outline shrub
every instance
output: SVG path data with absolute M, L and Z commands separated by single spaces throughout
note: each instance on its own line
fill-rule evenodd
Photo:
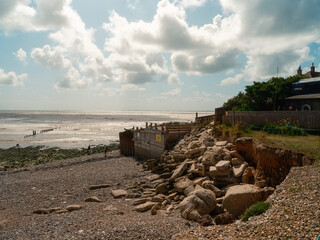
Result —
M 265 212 L 269 209 L 270 204 L 267 202 L 258 202 L 252 205 L 247 209 L 246 210 L 240 217 L 241 220 L 243 221 L 247 221 L 250 217 L 255 216 L 261 214 Z
M 279 134 L 284 135 L 299 136 L 303 136 L 307 135 L 305 130 L 304 129 L 299 127 L 298 123 L 291 123 L 290 120 L 286 120 L 286 119 L 280 121 L 276 124 L 267 123 L 263 128 L 263 130 L 270 134 Z

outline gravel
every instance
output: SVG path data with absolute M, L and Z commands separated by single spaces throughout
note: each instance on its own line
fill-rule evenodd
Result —
M 189 222 L 182 218 L 177 210 L 173 210 L 170 215 L 152 215 L 148 212 L 144 213 L 137 213 L 132 205 L 133 199 L 129 200 L 122 198 L 116 199 L 111 196 L 111 189 L 126 189 L 130 191 L 127 187 L 138 181 L 147 181 L 145 177 L 151 176 L 150 172 L 142 171 L 142 166 L 134 159 L 120 156 L 118 152 L 111 152 L 105 160 L 103 154 L 93 155 L 70 159 L 13 171 L 0 173 L 0 239 L 162 239 L 191 240 L 208 239 L 316 239 L 320 233 L 320 165 L 309 166 L 292 168 L 288 176 L 277 188 L 267 201 L 271 203 L 270 209 L 264 214 L 250 218 L 248 222 L 237 221 L 232 224 L 221 226 L 215 225 L 207 227 L 203 227 L 196 223 Z M 66 213 L 33 214 L 34 210 L 60 207 L 63 211 L 70 205 L 81 205 L 81 209 Z M 110 187 L 99 188 L 91 191 L 90 186 L 110 183 Z M 97 197 L 103 202 L 84 202 L 87 197 Z
M 137 213 L 131 203 L 135 200 L 116 199 L 110 195 L 112 189 L 125 189 L 129 185 L 137 181 L 142 181 L 151 174 L 142 170 L 142 166 L 135 159 L 120 156 L 118 152 L 111 152 L 105 159 L 103 154 L 85 156 L 8 172 L 1 172 L 0 177 L 0 239 L 134 239 L 170 239 L 173 235 L 186 230 L 196 224 L 188 222 L 180 217 L 179 213 L 175 210 L 168 216 L 157 215 L 153 216 L 149 212 L 143 213 Z M 56 208 L 66 209 L 70 205 L 81 205 L 81 209 L 62 213 L 38 214 L 33 214 L 34 210 Z M 112 187 L 90 190 L 89 186 L 109 183 Z M 86 197 L 98 197 L 103 202 L 85 202 Z M 109 211 L 103 209 L 110 207 L 117 210 Z

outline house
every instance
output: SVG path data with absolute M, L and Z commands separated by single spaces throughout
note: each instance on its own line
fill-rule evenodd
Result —
M 300 65 L 297 71 L 297 75 L 303 77 L 299 81 L 292 84 L 291 92 L 291 96 L 286 99 L 286 109 L 291 110 L 298 110 L 305 111 L 316 110 L 320 110 L 320 72 L 315 71 L 314 63 L 312 63 L 311 69 L 308 73 L 302 74 L 301 66 Z

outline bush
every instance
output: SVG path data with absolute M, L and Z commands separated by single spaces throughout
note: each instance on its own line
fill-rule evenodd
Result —
M 270 134 L 277 134 L 295 136 L 303 136 L 307 135 L 306 131 L 302 128 L 300 128 L 298 123 L 291 123 L 290 120 L 287 120 L 285 119 L 280 121 L 276 124 L 273 124 L 269 123 L 264 126 L 262 130 L 265 131 Z
M 250 217 L 254 216 L 259 215 L 265 212 L 269 209 L 270 204 L 267 202 L 258 202 L 252 205 L 247 209 L 246 210 L 240 217 L 241 220 L 243 221 L 247 221 Z

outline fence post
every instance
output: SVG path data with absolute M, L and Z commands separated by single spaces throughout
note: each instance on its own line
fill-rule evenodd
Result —
M 233 128 L 235 125 L 235 120 L 236 122 L 235 117 L 235 111 L 233 109 L 232 112 L 233 118 L 231 119 L 233 119 L 232 124 Z

